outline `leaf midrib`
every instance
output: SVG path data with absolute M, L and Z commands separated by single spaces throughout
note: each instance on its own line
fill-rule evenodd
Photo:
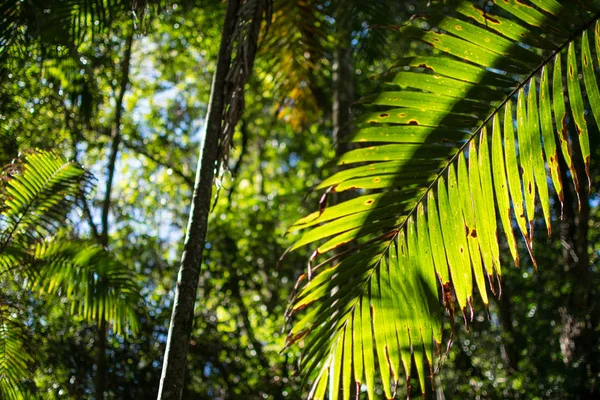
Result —
M 590 28 L 592 24 L 600 19 L 600 11 L 587 21 L 568 38 L 563 44 L 558 47 L 547 57 L 524 79 L 517 85 L 495 109 L 482 123 L 466 142 L 461 146 L 457 152 L 442 169 L 418 200 L 410 212 L 406 215 L 406 219 L 392 231 L 393 235 L 388 242 L 384 250 L 377 261 L 372 268 L 370 276 L 365 280 L 359 296 L 354 300 L 354 304 L 350 307 L 353 313 L 358 299 L 363 295 L 364 291 L 370 280 L 374 271 L 379 267 L 382 259 L 388 251 L 392 243 L 396 240 L 400 232 L 414 215 L 419 206 L 426 198 L 428 194 L 434 187 L 442 176 L 446 173 L 448 169 L 458 158 L 471 142 L 492 119 L 518 91 L 522 88 L 538 73 L 555 58 L 557 54 L 563 50 L 580 35 L 586 30 Z M 343 325 L 347 324 L 347 317 L 346 320 Z

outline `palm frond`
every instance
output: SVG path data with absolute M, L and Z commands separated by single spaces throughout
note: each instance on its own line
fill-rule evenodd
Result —
M 291 250 L 319 242 L 301 282 L 306 281 L 292 303 L 292 313 L 305 309 L 288 336 L 289 345 L 303 339 L 303 355 L 300 365 L 304 375 L 314 377 L 310 397 L 323 399 L 329 383 L 329 399 L 349 399 L 353 380 L 359 390 L 364 382 L 369 398 L 375 399 L 375 382 L 381 380 L 386 398 L 392 398 L 403 375 L 410 389 L 411 370 L 414 365 L 423 392 L 426 376 L 432 376 L 441 349 L 443 304 L 453 317 L 455 299 L 467 323 L 472 316 L 475 287 L 487 308 L 489 291 L 500 290 L 501 269 L 497 224 L 501 223 L 514 262 L 520 263 L 513 225 L 518 226 L 531 257 L 536 202 L 550 231 L 550 180 L 562 202 L 562 181 L 558 161 L 563 156 L 578 192 L 583 183 L 577 181 L 579 158 L 589 177 L 590 154 L 588 125 L 600 122 L 600 95 L 596 73 L 600 51 L 600 1 L 580 1 L 574 8 L 569 0 L 505 0 L 480 8 L 478 2 L 457 1 L 426 19 L 399 29 L 403 34 L 433 46 L 435 55 L 405 58 L 389 77 L 389 89 L 368 99 L 370 109 L 356 121 L 357 130 L 350 140 L 360 147 L 340 156 L 336 165 L 347 167 L 324 181 L 318 188 L 336 192 L 354 189 L 360 196 L 320 210 L 298 221 L 290 230 L 302 232 Z M 312 262 L 343 245 L 351 247 L 313 266 Z
M 58 227 L 64 222 L 70 207 L 79 195 L 85 192 L 93 180 L 91 175 L 78 164 L 68 161 L 52 152 L 38 151 L 25 155 L 24 161 L 14 163 L 5 168 L 2 175 L 2 187 L 0 192 L 2 196 L 0 208 L 0 254 L 4 253 L 5 249 L 14 242 L 21 246 L 32 244 L 54 233 Z
M 100 246 L 83 241 L 59 239 L 36 244 L 31 263 L 36 267 L 28 269 L 35 272 L 29 274 L 30 286 L 41 293 L 66 299 L 71 305 L 72 314 L 81 316 L 90 321 L 97 321 L 105 320 L 111 324 L 116 333 L 125 333 L 127 328 L 134 333 L 138 330 L 137 310 L 141 302 L 140 289 L 137 284 L 134 273 Z
M 16 309 L 3 299 L 0 303 L 0 395 L 2 399 L 11 400 L 22 399 L 28 392 L 28 388 L 26 384 L 27 378 L 31 376 L 30 369 L 34 362 L 27 348 L 30 340 L 25 326 Z

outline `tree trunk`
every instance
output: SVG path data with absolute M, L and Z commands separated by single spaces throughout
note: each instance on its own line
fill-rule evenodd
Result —
M 341 155 L 350 149 L 348 144 L 343 141 L 351 130 L 351 109 L 355 96 L 353 74 L 354 76 L 352 50 L 349 34 L 341 34 L 333 53 L 333 74 L 332 78 L 333 82 L 333 138 L 335 143 L 337 155 Z
M 185 378 L 186 363 L 194 316 L 194 309 L 206 235 L 218 149 L 219 139 L 222 129 L 222 119 L 225 102 L 224 96 L 225 82 L 231 63 L 231 49 L 228 49 L 237 20 L 237 14 L 240 0 L 229 0 L 227 6 L 215 73 L 213 79 L 206 123 L 206 133 L 201 147 L 184 247 L 175 292 L 173 310 L 168 335 L 158 396 L 159 400 L 181 399 Z
M 129 73 L 134 31 L 132 26 L 132 30 L 126 41 L 125 51 L 121 68 L 121 76 L 119 90 L 116 100 L 115 107 L 115 116 L 112 128 L 112 138 L 111 151 L 107 167 L 107 180 L 101 216 L 101 232 L 99 236 L 100 244 L 106 248 L 108 246 L 109 230 L 108 216 L 110 211 L 112 186 L 121 137 L 121 124 L 123 109 L 123 103 L 124 97 L 129 81 Z M 107 324 L 105 317 L 101 314 L 98 330 L 95 361 L 96 367 L 95 380 L 95 400 L 104 400 L 104 396 L 106 375 L 106 358 L 105 360 Z M 90 214 L 90 223 L 93 227 L 93 222 Z
M 106 339 L 107 323 L 103 316 L 98 327 L 96 342 L 96 353 L 95 358 L 96 370 L 94 380 L 95 399 L 98 400 L 104 399 L 106 375 L 106 360 L 105 356 L 106 346 Z

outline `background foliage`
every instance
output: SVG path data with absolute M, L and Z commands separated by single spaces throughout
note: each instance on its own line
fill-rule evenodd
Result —
M 134 276 L 141 295 L 137 331 L 118 332 L 109 325 L 106 330 L 104 393 L 107 399 L 143 399 L 156 397 L 168 327 L 177 265 L 190 200 L 196 160 L 221 30 L 223 4 L 208 0 L 199 8 L 180 1 L 148 8 L 144 21 L 134 17 L 128 4 L 110 16 L 110 22 L 93 31 L 96 18 L 90 15 L 87 35 L 66 34 L 52 40 L 28 40 L 11 44 L 10 68 L 2 70 L 0 85 L 0 162 L 5 166 L 27 149 L 50 149 L 83 165 L 96 178 L 93 192 L 76 200 L 77 205 L 67 215 L 60 235 L 101 245 Z M 308 190 L 334 172 L 328 162 L 337 152 L 333 74 L 337 50 L 344 48 L 350 52 L 355 100 L 383 87 L 381 76 L 401 58 L 432 50 L 397 33 L 394 28 L 428 11 L 427 2 L 298 1 L 276 0 L 270 35 L 263 43 L 246 96 L 246 109 L 235 135 L 228 170 L 217 179 L 218 195 L 211 217 L 184 394 L 185 399 L 294 399 L 305 397 L 309 390 L 296 375 L 301 347 L 284 348 L 287 329 L 283 313 L 297 278 L 306 271 L 307 251 L 293 252 L 278 264 L 279 256 L 299 237 L 285 232 L 301 216 L 318 206 L 319 194 Z M 554 221 L 553 237 L 548 239 L 537 229 L 539 273 L 524 256 L 519 270 L 513 267 L 507 245 L 500 243 L 503 256 L 503 297 L 490 297 L 489 315 L 479 306 L 469 332 L 457 325 L 453 346 L 436 377 L 438 398 L 584 398 L 598 392 L 598 307 L 600 228 L 598 221 L 600 200 L 594 191 L 589 198 L 589 215 L 578 214 L 574 190 L 565 185 L 566 219 Z M 71 311 L 64 293 L 49 300 L 24 282 L 23 276 L 1 277 L 0 315 L 15 314 L 31 351 L 23 383 L 31 398 L 76 399 L 94 398 L 100 325 Z M 589 255 L 590 267 L 574 277 L 580 252 Z M 599 186 L 598 151 L 593 150 L 591 168 L 595 188 Z M 110 173 L 114 175 L 105 227 L 102 219 Z M 117 126 L 120 136 L 112 172 L 109 164 Z M 597 125 L 590 124 L 591 149 L 598 149 Z M 580 235 L 589 238 L 585 249 L 575 249 Z M 128 39 L 131 43 L 131 55 L 124 69 Z M 420 390 L 414 381 L 413 396 Z M 578 228 L 589 224 L 587 233 Z

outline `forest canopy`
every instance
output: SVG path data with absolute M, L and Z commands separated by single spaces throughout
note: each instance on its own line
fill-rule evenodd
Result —
M 372 399 L 400 397 L 493 399 L 592 398 L 599 396 L 600 364 L 600 195 L 600 0 L 531 0 L 364 1 L 360 0 L 145 0 L 0 0 L 0 399 Z

